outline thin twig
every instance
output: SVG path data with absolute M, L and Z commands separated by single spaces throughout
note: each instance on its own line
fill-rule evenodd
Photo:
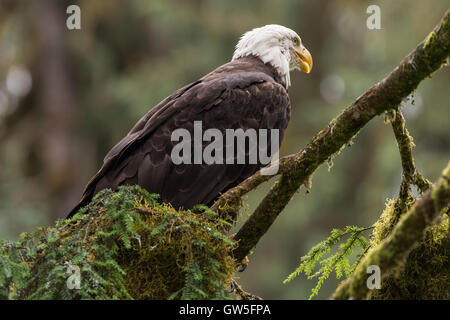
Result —
M 414 203 L 414 199 L 410 193 L 412 185 L 416 185 L 418 189 L 422 193 L 426 191 L 432 184 L 417 171 L 412 154 L 412 149 L 414 146 L 413 140 L 406 128 L 405 120 L 400 110 L 393 111 L 395 110 L 390 111 L 391 120 L 391 124 L 398 146 L 401 160 L 402 170 L 402 179 L 398 198 L 394 206 L 394 217 L 387 233 L 388 235 L 400 218 L 410 207 Z
M 241 286 L 233 279 L 232 278 L 232 283 L 234 287 L 234 290 L 236 293 L 241 299 L 242 300 L 263 300 L 262 298 L 258 296 L 247 292 L 243 290 Z

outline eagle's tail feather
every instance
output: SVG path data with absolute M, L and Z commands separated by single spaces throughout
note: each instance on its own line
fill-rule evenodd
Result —
M 87 197 L 83 197 L 79 203 L 70 211 L 66 218 L 67 219 L 71 218 L 73 216 L 83 207 L 89 203 L 91 199 L 90 199 Z

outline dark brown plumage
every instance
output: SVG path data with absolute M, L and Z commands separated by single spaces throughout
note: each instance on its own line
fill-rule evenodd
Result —
M 274 68 L 255 57 L 249 56 L 237 59 L 218 68 L 197 81 L 178 90 L 154 107 L 140 119 L 128 134 L 109 151 L 100 170 L 87 184 L 80 202 L 67 216 L 71 217 L 80 208 L 89 203 L 95 194 L 106 188 L 116 189 L 119 185 L 133 185 L 137 184 L 151 192 L 160 194 L 163 201 L 169 202 L 175 207 L 189 208 L 200 203 L 209 205 L 223 192 L 238 184 L 258 170 L 262 166 L 258 164 L 229 164 L 175 165 L 171 159 L 171 151 L 176 142 L 171 142 L 171 133 L 178 128 L 186 128 L 193 136 L 193 122 L 201 120 L 203 124 L 203 131 L 210 128 L 216 128 L 223 132 L 227 129 L 279 129 L 281 142 L 290 117 L 290 102 L 287 92 Z

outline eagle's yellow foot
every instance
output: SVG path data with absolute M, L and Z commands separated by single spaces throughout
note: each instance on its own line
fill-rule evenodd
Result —
M 246 256 L 241 260 L 240 265 L 238 269 L 238 272 L 244 272 L 247 267 L 249 263 L 249 259 L 248 256 Z M 228 237 L 233 240 L 236 234 L 233 234 Z

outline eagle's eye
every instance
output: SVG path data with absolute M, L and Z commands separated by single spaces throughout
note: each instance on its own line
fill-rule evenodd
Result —
M 294 39 L 292 40 L 294 45 L 297 47 L 300 45 L 300 39 L 298 37 L 294 37 L 296 38 L 292 38 Z

